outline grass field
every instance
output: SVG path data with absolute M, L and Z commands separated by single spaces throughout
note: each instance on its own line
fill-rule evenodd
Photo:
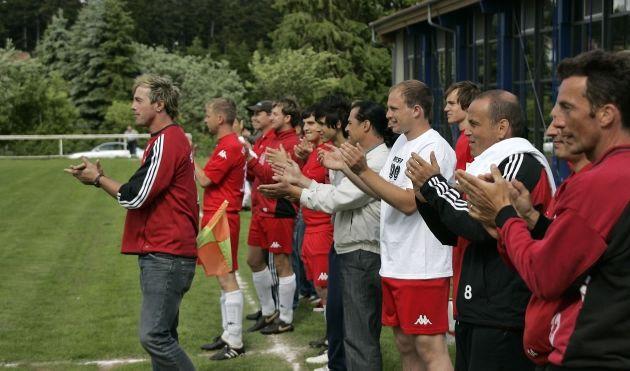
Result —
M 103 192 L 92 187 L 83 186 L 61 170 L 71 163 L 67 160 L 0 160 L 0 282 L 0 366 L 16 369 L 61 370 L 112 368 L 119 370 L 144 370 L 150 367 L 147 356 L 136 338 L 140 299 L 137 258 L 118 253 L 125 211 Z M 184 299 L 180 314 L 179 330 L 181 343 L 199 370 L 274 370 L 309 369 L 303 361 L 317 352 L 308 347 L 308 342 L 323 335 L 323 315 L 312 312 L 309 304 L 301 303 L 295 315 L 296 332 L 268 338 L 258 333 L 245 335 L 246 357 L 219 363 L 208 361 L 209 354 L 199 350 L 199 346 L 219 334 L 221 323 L 218 301 L 219 289 L 215 279 L 205 277 L 199 268 L 191 289 Z M 255 298 L 250 272 L 245 262 L 249 213 L 242 213 L 240 275 L 246 283 L 246 314 L 256 309 L 248 303 L 247 296 Z M 102 162 L 108 175 L 120 180 L 127 180 L 140 163 L 132 160 L 106 160 Z M 385 370 L 401 369 L 390 330 L 384 327 L 382 339 Z M 108 366 L 84 363 L 91 360 L 138 359 L 138 363 Z

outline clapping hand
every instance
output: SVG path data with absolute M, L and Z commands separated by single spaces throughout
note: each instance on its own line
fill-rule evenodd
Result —
M 93 185 L 98 175 L 104 175 L 102 167 L 99 160 L 96 161 L 96 163 L 91 163 L 86 157 L 82 157 L 82 163 L 76 165 L 72 165 L 68 168 L 64 169 L 64 171 L 72 175 L 84 184 L 89 185 Z
M 265 152 L 266 156 L 267 162 L 272 163 L 279 163 L 286 162 L 289 158 L 289 156 L 284 148 L 281 143 L 279 148 L 276 149 L 274 148 L 267 147 Z
M 367 161 L 365 154 L 361 145 L 357 143 L 357 147 L 347 142 L 342 144 L 339 150 L 343 158 L 345 163 L 350 169 L 355 174 L 359 175 L 368 169 Z
M 325 144 L 325 148 L 318 148 L 318 160 L 320 164 L 328 169 L 333 170 L 343 170 L 346 166 L 345 162 L 339 148 L 336 147 L 330 144 Z
M 314 144 L 305 139 L 307 138 L 302 138 L 300 142 L 294 148 L 294 153 L 296 157 L 302 160 L 305 160 L 312 152 L 314 148 Z

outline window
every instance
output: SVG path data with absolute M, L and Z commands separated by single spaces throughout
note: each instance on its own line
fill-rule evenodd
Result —
M 475 62 L 473 68 L 474 73 L 472 75 L 475 81 L 479 83 L 485 89 L 497 88 L 497 46 L 498 18 L 497 14 L 483 14 L 479 13 L 474 16 L 474 26 L 473 45 L 475 58 Z
M 520 98 L 526 117 L 528 138 L 539 148 L 541 148 L 548 114 L 552 108 L 552 73 L 554 66 L 553 52 L 554 52 L 552 21 L 555 4 L 553 0 L 522 1 L 520 9 L 515 13 L 513 35 L 514 35 L 513 54 L 514 67 L 513 71 L 514 81 L 514 92 Z
M 416 38 L 413 32 L 408 32 L 405 39 L 405 56 L 406 60 L 405 67 L 405 79 L 414 79 L 418 78 L 418 73 L 416 59 L 416 51 L 419 47 L 416 42 Z
M 617 51 L 628 49 L 630 49 L 630 0 L 613 0 L 612 8 L 608 25 L 609 30 L 608 32 L 610 43 L 610 50 Z
M 454 52 L 452 36 L 443 31 L 437 31 L 437 48 L 439 83 L 444 89 L 450 85 L 454 80 L 455 75 Z
M 584 0 L 574 2 L 574 8 L 575 20 L 573 28 L 573 53 L 576 54 L 585 51 L 604 47 L 603 20 L 603 11 L 604 7 L 603 0 Z

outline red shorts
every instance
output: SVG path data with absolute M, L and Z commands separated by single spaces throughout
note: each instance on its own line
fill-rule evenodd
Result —
M 232 271 L 238 270 L 238 252 L 240 229 L 240 217 L 239 213 L 226 212 L 228 218 L 228 222 L 230 231 L 231 253 L 232 257 Z M 208 223 L 214 212 L 204 212 L 201 224 L 202 228 Z
M 292 254 L 293 232 L 295 219 L 290 218 L 255 217 L 251 219 L 248 242 L 249 246 L 256 246 L 269 251 L 274 254 Z
M 260 216 L 256 213 L 252 213 L 252 217 L 251 217 L 248 236 L 248 240 L 247 242 L 249 246 L 255 246 L 259 247 L 263 245 L 263 239 L 262 232 L 260 229 Z
M 306 226 L 302 244 L 302 260 L 304 263 L 306 276 L 308 280 L 312 281 L 315 286 L 320 287 L 327 287 L 328 277 L 328 254 L 332 246 L 333 240 L 333 229 L 331 224 L 322 228 L 310 228 Z
M 427 335 L 442 334 L 448 332 L 448 306 L 450 277 L 424 280 L 415 280 L 387 278 L 382 277 L 382 324 L 386 326 L 400 327 L 403 333 L 417 335 Z

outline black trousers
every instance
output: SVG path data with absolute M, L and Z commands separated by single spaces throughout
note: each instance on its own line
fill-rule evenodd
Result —
M 342 278 L 339 266 L 338 257 L 333 246 L 330 250 L 329 255 L 329 265 L 328 292 L 326 312 L 326 322 L 328 345 L 328 368 L 335 371 L 346 370 L 346 364 L 344 346 L 343 342 L 344 338 L 343 330 L 344 326 L 343 317 L 342 282 Z
M 523 348 L 523 330 L 517 331 L 464 323 L 458 321 L 455 328 L 456 337 L 456 354 L 455 371 L 535 371 L 535 364 L 526 357 Z

